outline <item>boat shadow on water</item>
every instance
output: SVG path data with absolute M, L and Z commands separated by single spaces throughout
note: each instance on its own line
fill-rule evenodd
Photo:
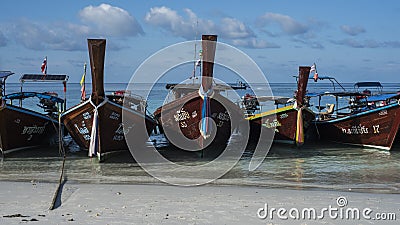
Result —
M 371 148 L 364 148 L 357 146 L 351 146 L 339 143 L 319 141 L 309 142 L 300 147 L 279 143 L 273 143 L 270 149 L 263 149 L 268 152 L 265 159 L 274 158 L 305 158 L 330 156 L 348 154 L 357 154 L 364 155 L 367 153 L 385 155 L 400 154 L 400 138 L 395 141 L 391 151 L 384 151 Z M 7 154 L 8 156 L 0 155 L 1 160 L 15 159 L 28 160 L 32 161 L 51 158 L 55 161 L 62 160 L 64 155 L 64 150 L 66 159 L 87 159 L 92 161 L 99 162 L 97 158 L 87 158 L 87 150 L 80 150 L 78 146 L 74 143 L 70 143 L 63 151 L 59 146 L 38 147 L 23 151 L 18 151 Z M 202 151 L 188 151 L 180 149 L 163 142 L 159 144 L 155 139 L 142 146 L 141 151 L 152 151 L 156 150 L 159 154 L 167 160 L 179 164 L 185 164 L 193 162 L 204 164 L 216 159 L 220 154 L 212 156 L 202 157 Z M 106 159 L 100 163 L 136 163 L 135 159 L 130 151 L 122 150 L 111 153 L 106 156 Z M 241 155 L 240 160 L 248 160 L 252 158 L 254 154 L 254 149 L 245 149 Z M 220 148 L 225 148 L 225 151 L 230 151 L 230 148 L 234 148 L 235 143 L 239 140 L 232 142 L 232 145 L 220 146 Z M 217 150 L 220 153 L 224 151 Z M 211 151 L 213 149 L 205 149 Z M 148 159 L 150 163 L 152 159 Z

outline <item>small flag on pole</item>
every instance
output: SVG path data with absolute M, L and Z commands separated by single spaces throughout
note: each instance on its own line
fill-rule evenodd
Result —
M 314 72 L 314 77 L 313 75 L 314 82 L 317 82 L 318 78 L 317 67 L 316 69 L 316 64 L 315 63 L 311 66 L 310 73 L 313 72 Z
M 84 72 L 80 81 L 80 85 L 82 86 L 85 82 L 86 71 L 87 65 L 88 64 L 84 63 Z
M 316 70 L 316 64 L 314 63 L 311 67 L 310 72 L 315 72 Z
M 41 66 L 41 70 L 43 74 L 47 74 L 47 55 L 44 59 L 44 60 Z
M 84 101 L 86 100 L 85 84 L 85 80 L 86 72 L 87 64 L 85 62 L 84 67 L 84 72 L 81 79 L 80 83 L 81 87 L 81 100 Z

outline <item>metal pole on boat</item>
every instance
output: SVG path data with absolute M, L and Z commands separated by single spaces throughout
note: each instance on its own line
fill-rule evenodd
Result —
M 25 82 L 21 81 L 20 91 L 21 95 L 21 97 L 19 101 L 19 106 L 22 107 L 22 101 L 23 87 L 23 83 Z
M 4 83 L 3 86 L 3 93 L 5 97 L 6 94 L 6 81 L 7 77 L 5 77 L 3 83 Z
M 197 30 L 198 26 L 198 22 L 197 20 L 196 33 L 195 38 L 194 53 L 194 61 L 193 76 L 192 74 L 193 78 L 193 85 L 196 77 L 196 71 L 197 63 L 198 63 L 196 59 L 197 51 L 197 34 L 198 36 Z
M 0 93 L 0 97 L 5 96 L 6 94 L 6 82 L 7 76 L 5 77 L 1 80 L 0 81 L 0 88 L 1 92 Z
M 3 80 L 0 80 L 0 99 L 3 95 Z M 4 93 L 4 95 L 5 95 L 5 94 Z
M 338 115 L 338 111 L 339 107 L 338 102 L 338 96 L 336 96 L 336 107 L 337 105 L 335 112 L 336 118 Z
M 318 99 L 318 106 L 321 106 L 321 96 L 319 96 Z M 319 107 L 318 110 L 319 114 L 321 111 L 321 107 Z
M 67 102 L 66 99 L 66 89 L 67 85 L 66 87 L 66 81 L 64 81 L 63 83 L 64 91 L 63 89 L 64 95 L 64 107 L 63 105 L 64 108 L 62 109 L 63 113 L 66 109 L 66 105 L 67 107 L 66 102 Z

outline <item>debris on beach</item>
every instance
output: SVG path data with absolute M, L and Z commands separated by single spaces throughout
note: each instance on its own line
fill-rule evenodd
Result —
M 9 218 L 24 217 L 29 217 L 31 216 L 26 216 L 19 213 L 18 214 L 6 215 L 2 216 L 5 218 Z

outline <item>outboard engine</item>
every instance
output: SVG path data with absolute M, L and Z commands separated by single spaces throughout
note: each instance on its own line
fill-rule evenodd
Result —
M 58 110 L 56 104 L 56 102 L 52 101 L 53 100 L 41 98 L 39 104 L 40 107 L 44 109 L 44 111 L 50 113 L 57 112 Z M 58 95 L 59 94 L 55 93 L 46 92 L 45 94 L 51 95 L 57 97 Z
M 243 102 L 245 109 L 248 115 L 249 114 L 255 114 L 253 113 L 257 110 L 259 110 L 259 103 L 256 97 L 257 96 L 251 95 L 247 93 L 243 98 Z

